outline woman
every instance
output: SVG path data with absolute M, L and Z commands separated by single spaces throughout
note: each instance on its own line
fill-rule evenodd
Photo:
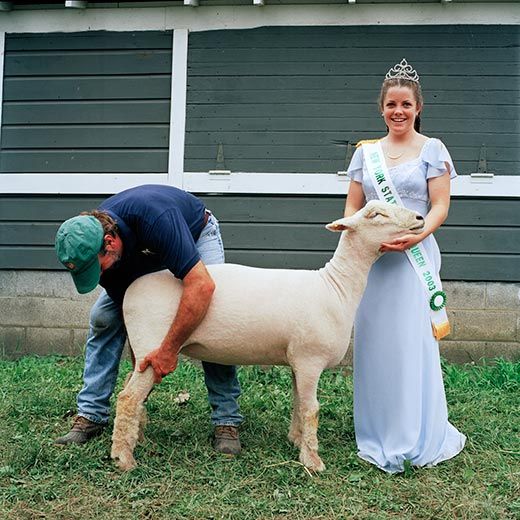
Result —
M 370 273 L 366 290 L 356 317 L 354 356 L 354 421 L 359 457 L 390 473 L 404 471 L 405 461 L 415 466 L 431 466 L 457 455 L 464 447 L 465 436 L 449 423 L 437 341 L 433 335 L 428 298 L 424 287 L 404 251 L 422 242 L 434 271 L 440 271 L 440 252 L 432 234 L 447 218 L 450 196 L 450 181 L 456 174 L 450 155 L 441 141 L 424 136 L 420 133 L 420 118 L 423 102 L 418 74 L 404 60 L 388 72 L 382 86 L 379 105 L 389 133 L 379 143 L 389 176 L 404 205 L 421 213 L 425 218 L 425 229 L 418 235 L 409 235 L 381 245 L 381 251 L 386 253 L 374 265 Z M 378 198 L 368 167 L 368 144 L 357 148 L 348 170 L 351 181 L 345 211 L 346 216 L 352 215 L 369 200 Z

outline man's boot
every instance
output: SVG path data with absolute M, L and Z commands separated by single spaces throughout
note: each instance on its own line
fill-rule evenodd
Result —
M 63 446 L 74 443 L 75 444 L 82 444 L 87 442 L 91 439 L 101 434 L 106 425 L 93 422 L 81 416 L 76 416 L 70 432 L 65 435 L 56 439 L 54 442 L 55 445 Z
M 241 446 L 239 436 L 238 427 L 227 425 L 217 425 L 214 430 L 212 445 L 216 451 L 227 455 L 238 455 L 241 451 Z

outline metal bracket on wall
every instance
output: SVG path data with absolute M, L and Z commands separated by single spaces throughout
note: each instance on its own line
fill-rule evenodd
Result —
M 486 146 L 483 144 L 480 149 L 478 165 L 477 172 L 470 174 L 471 182 L 474 183 L 493 183 L 494 174 L 487 171 L 487 153 Z
M 217 153 L 216 162 L 216 166 L 214 170 L 209 170 L 209 174 L 214 175 L 230 175 L 231 171 L 226 168 L 224 156 L 223 145 L 222 143 L 219 143 Z
M 66 0 L 65 3 L 65 7 L 68 8 L 72 8 L 83 9 L 87 8 L 88 2 L 89 1 L 79 0 Z
M 340 176 L 346 176 L 347 174 L 348 167 L 352 158 L 353 154 L 353 149 L 352 145 L 350 141 L 346 141 L 346 152 L 344 166 L 344 170 L 341 170 L 337 171 L 337 175 Z

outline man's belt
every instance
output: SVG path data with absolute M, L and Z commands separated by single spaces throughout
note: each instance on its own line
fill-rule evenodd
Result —
M 212 214 L 208 209 L 205 209 L 204 217 L 203 222 L 203 229 L 207 224 L 209 219 Z

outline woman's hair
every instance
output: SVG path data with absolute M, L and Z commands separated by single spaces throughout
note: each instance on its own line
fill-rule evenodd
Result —
M 379 108 L 383 110 L 383 103 L 389 89 L 393 87 L 405 87 L 410 88 L 414 96 L 416 103 L 422 108 L 424 104 L 421 87 L 419 82 L 400 78 L 393 78 L 389 79 L 385 79 L 382 84 L 379 99 Z M 420 132 L 420 126 L 421 122 L 420 117 L 420 111 L 414 122 L 414 129 L 418 132 Z
M 106 212 L 98 210 L 91 210 L 93 211 L 83 212 L 79 214 L 82 215 L 92 216 L 98 219 L 102 225 L 103 229 L 103 236 L 108 234 L 114 237 L 119 234 L 119 229 L 117 224 L 115 220 Z M 105 241 L 103 241 L 103 245 L 101 251 L 102 254 L 105 254 Z

